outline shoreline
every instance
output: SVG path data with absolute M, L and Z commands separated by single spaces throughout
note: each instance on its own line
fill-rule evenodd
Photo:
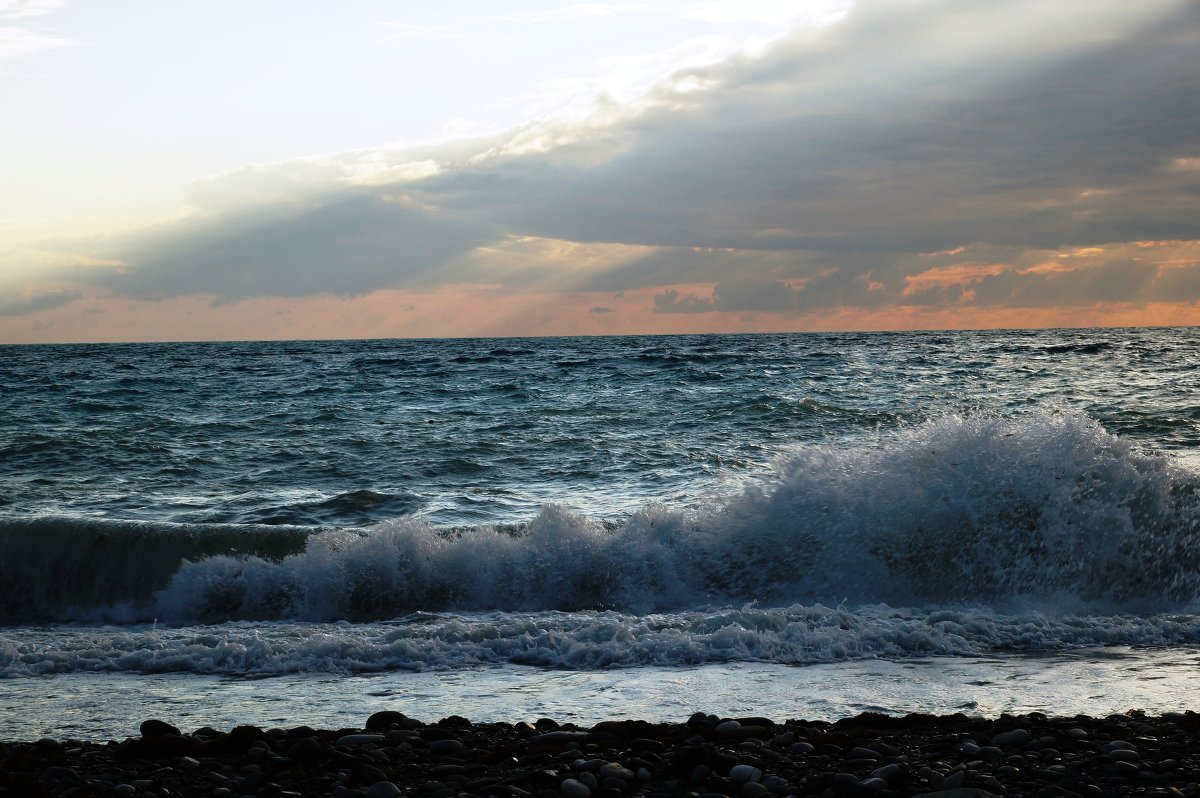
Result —
M 982 718 L 957 714 L 896 716 L 866 713 L 832 722 L 757 717 L 725 718 L 699 713 L 678 724 L 616 719 L 585 727 L 544 718 L 533 723 L 474 723 L 457 715 L 426 723 L 393 710 L 373 713 L 360 728 L 333 729 L 236 727 L 225 732 L 206 727 L 186 734 L 163 720 L 145 720 L 139 736 L 108 742 L 46 739 L 0 743 L 0 796 L 265 796 L 272 798 L 339 796 L 445 798 L 618 798 L 625 795 L 754 798 L 789 795 L 858 798 L 941 794 L 945 798 L 1032 795 L 1064 798 L 1130 794 L 1200 796 L 1200 715 L 1192 711 L 1151 716 L 1138 711 L 1104 717 L 1048 717 L 1040 713 Z

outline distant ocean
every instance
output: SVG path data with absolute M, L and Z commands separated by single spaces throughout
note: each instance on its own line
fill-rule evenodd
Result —
M 1026 331 L 20 346 L 0 346 L 0 729 L 5 737 L 124 737 L 152 714 L 182 725 L 360 725 L 370 711 L 391 707 L 422 718 L 597 720 L 614 715 L 680 721 L 693 711 L 818 718 L 865 710 L 1081 713 L 1200 708 L 1200 328 Z

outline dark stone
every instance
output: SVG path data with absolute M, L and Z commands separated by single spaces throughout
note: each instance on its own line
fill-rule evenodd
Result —
M 387 781 L 388 777 L 382 770 L 368 763 L 360 762 L 351 769 L 351 778 L 355 783 L 365 786 L 370 786 L 378 782 Z
M 435 754 L 444 755 L 460 755 L 466 750 L 466 746 L 460 741 L 456 739 L 443 739 L 439 740 L 430 741 L 428 745 L 430 751 Z
M 140 732 L 143 737 L 153 737 L 180 736 L 181 733 L 179 729 L 172 725 L 163 721 L 155 719 L 148 719 L 140 724 Z
M 470 729 L 473 723 L 468 719 L 462 716 L 452 715 L 437 722 L 436 726 L 445 729 Z
M 197 750 L 201 745 L 200 741 L 190 736 L 180 736 L 144 737 L 137 742 L 136 751 L 137 756 L 151 759 L 180 757 L 188 755 Z
M 600 748 L 615 748 L 621 746 L 623 738 L 609 732 L 592 730 L 583 738 L 585 746 L 590 746 L 592 751 Z
M 830 785 L 836 795 L 843 796 L 857 796 L 861 795 L 865 792 L 856 776 L 851 773 L 840 772 L 834 774 L 830 780 Z
M 59 766 L 52 766 L 44 770 L 41 775 L 41 780 L 57 790 L 61 790 L 73 785 L 79 784 L 84 781 L 81 775 L 74 768 Z
M 740 718 L 735 719 L 744 726 L 754 726 L 773 727 L 776 725 L 774 721 L 768 718 L 757 716 L 752 717 Z
M 311 736 L 300 739 L 288 748 L 287 752 L 287 756 L 293 760 L 300 761 L 308 761 L 316 759 L 322 755 L 323 747 L 317 738 Z
M 369 731 L 382 732 L 391 730 L 394 726 L 398 726 L 404 721 L 406 717 L 403 713 L 396 711 L 385 710 L 373 713 L 367 720 L 365 728 Z
M 173 797 L 256 794 L 268 798 L 293 796 L 369 795 L 371 786 L 387 782 L 409 798 L 562 798 L 561 784 L 570 777 L 591 789 L 591 798 L 697 798 L 702 793 L 729 798 L 770 798 L 794 794 L 806 798 L 899 798 L 938 791 L 932 798 L 989 798 L 988 794 L 1044 798 L 1156 795 L 1166 798 L 1200 798 L 1195 785 L 1195 763 L 1200 760 L 1200 736 L 1182 728 L 1180 719 L 1124 715 L 1102 720 L 1006 716 L 998 720 L 923 719 L 907 727 L 866 715 L 835 724 L 816 722 L 774 727 L 770 744 L 712 731 L 719 718 L 704 714 L 694 725 L 613 720 L 583 732 L 570 724 L 541 732 L 532 724 L 484 723 L 461 728 L 458 720 L 429 727 L 397 713 L 374 718 L 371 730 L 261 729 L 243 726 L 226 734 L 207 728 L 194 735 L 142 735 L 117 744 L 74 741 L 0 742 L 0 798 L 48 795 L 90 798 L 121 782 L 140 792 Z M 762 779 L 731 778 L 738 764 L 761 769 Z M 754 728 L 755 718 L 742 718 L 732 729 Z M 340 749 L 333 743 L 346 737 L 364 741 Z M 986 749 L 997 736 L 1009 747 Z
M 208 755 L 217 755 L 244 754 L 254 742 L 267 739 L 265 733 L 261 728 L 253 726 L 239 726 L 227 733 L 203 741 L 198 749 L 202 753 Z
M 192 736 L 202 740 L 208 740 L 223 737 L 224 733 L 214 728 L 207 726 L 205 726 L 193 732 Z

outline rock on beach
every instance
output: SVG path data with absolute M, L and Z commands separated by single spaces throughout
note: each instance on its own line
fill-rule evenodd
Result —
M 430 724 L 394 710 L 368 717 L 363 728 L 336 729 L 237 727 L 226 732 L 207 727 L 186 733 L 166 722 L 147 719 L 136 738 L 106 742 L 49 739 L 0 743 L 0 798 L 52 796 L 221 797 L 312 798 L 620 798 L 624 796 L 707 798 L 884 798 L 931 795 L 937 798 L 1151 796 L 1200 798 L 1200 715 L 1189 711 L 1152 717 L 1136 712 L 1102 718 L 1052 718 L 1037 713 L 991 719 L 916 714 L 900 717 L 869 713 L 833 722 L 720 717 L 698 713 L 685 722 L 657 724 L 631 720 L 607 721 L 588 728 L 551 721 L 477 724 L 455 715 Z

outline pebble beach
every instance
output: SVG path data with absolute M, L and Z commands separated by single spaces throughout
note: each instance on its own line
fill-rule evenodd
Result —
M 585 728 L 548 720 L 479 724 L 455 715 L 430 723 L 393 711 L 380 711 L 367 718 L 362 728 L 327 730 L 241 726 L 228 730 L 202 728 L 187 733 L 157 718 L 141 723 L 140 736 L 104 742 L 53 739 L 0 743 L 0 796 L 175 796 L 297 798 L 336 796 L 371 798 L 617 798 L 621 796 L 688 796 L 692 798 L 798 796 L 857 798 L 936 794 L 944 798 L 1136 795 L 1187 796 L 1200 794 L 1200 715 L 1190 711 L 1151 717 L 1137 711 L 1104 717 L 1051 717 L 1038 713 L 984 719 L 960 714 L 895 716 L 866 713 L 832 722 L 756 717 L 726 718 L 698 713 L 680 724 L 612 719 Z

